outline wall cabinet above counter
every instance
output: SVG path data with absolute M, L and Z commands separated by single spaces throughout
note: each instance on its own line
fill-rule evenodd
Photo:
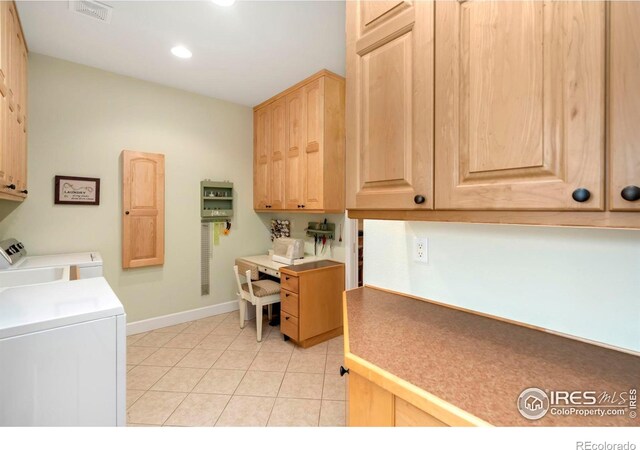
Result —
M 345 207 L 345 137 L 344 125 L 345 93 L 345 82 L 343 78 L 324 69 L 254 108 L 254 210 L 261 211 L 343 212 Z
M 27 187 L 27 76 L 28 51 L 14 1 L 0 1 L 0 199 L 22 201 L 26 198 L 28 192 Z
M 351 218 L 364 218 L 640 228 L 640 196 L 640 136 L 635 125 L 640 119 L 640 92 L 627 84 L 640 76 L 640 31 L 630 24 L 640 22 L 640 4 L 632 2 L 498 2 L 381 2 L 347 1 L 347 208 Z

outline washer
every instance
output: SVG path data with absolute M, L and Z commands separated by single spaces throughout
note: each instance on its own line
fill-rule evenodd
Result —
M 126 421 L 126 318 L 123 306 L 103 277 L 81 280 L 7 288 L 0 293 L 0 426 L 124 426 Z
M 14 238 L 11 238 L 0 242 L 0 270 L 30 269 L 35 268 L 50 267 L 73 266 L 78 267 L 78 274 L 80 279 L 83 279 L 103 276 L 103 263 L 102 258 L 99 252 L 89 252 L 58 254 L 38 256 L 27 256 L 27 252 L 24 244 Z

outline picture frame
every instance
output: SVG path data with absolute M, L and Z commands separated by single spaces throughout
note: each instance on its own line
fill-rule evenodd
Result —
M 66 205 L 99 205 L 100 199 L 100 178 L 95 178 L 71 176 L 55 175 L 54 203 Z

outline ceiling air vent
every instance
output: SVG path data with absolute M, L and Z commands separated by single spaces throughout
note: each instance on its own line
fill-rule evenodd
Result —
M 84 15 L 105 23 L 110 23 L 111 21 L 113 9 L 112 7 L 96 1 L 88 0 L 69 0 L 69 9 L 75 13 Z

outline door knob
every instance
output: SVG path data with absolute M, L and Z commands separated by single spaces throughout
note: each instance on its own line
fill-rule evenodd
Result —
M 631 186 L 626 186 L 621 192 L 622 199 L 633 202 L 640 200 L 640 187 L 633 185 L 629 185 Z
M 349 373 L 349 369 L 346 369 L 342 366 L 340 366 L 339 372 L 341 376 L 345 376 L 344 375 Z
M 426 198 L 422 195 L 416 195 L 414 198 L 414 202 L 417 204 L 423 204 L 426 200 Z
M 589 190 L 585 188 L 579 188 L 575 190 L 574 190 L 572 194 L 572 198 L 576 201 L 581 203 L 584 202 L 588 201 L 590 199 L 591 195 Z

